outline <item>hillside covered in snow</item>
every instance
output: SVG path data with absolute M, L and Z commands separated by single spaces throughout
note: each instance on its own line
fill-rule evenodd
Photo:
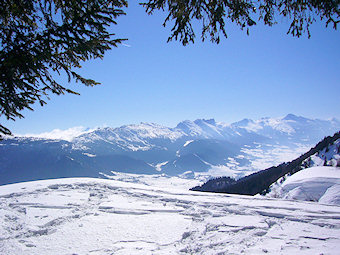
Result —
M 328 145 L 323 149 L 317 152 L 305 160 L 301 165 L 303 169 L 291 175 L 285 175 L 277 181 L 270 187 L 270 191 L 266 196 L 271 197 L 298 200 L 313 201 L 325 204 L 329 204 L 340 205 L 340 139 L 337 140 Z
M 274 185 L 272 185 L 270 193 L 266 196 L 271 197 L 289 199 L 296 200 L 313 201 L 325 204 L 329 204 L 340 205 L 340 167 L 330 167 L 322 166 L 320 167 L 312 167 L 304 169 L 292 175 L 280 180 Z
M 89 178 L 69 178 L 20 183 L 0 186 L 0 254 L 23 255 L 36 255 L 47 254 L 51 255 L 82 254 L 202 254 L 331 254 L 338 254 L 340 247 L 340 207 L 297 201 L 290 201 L 270 198 L 185 191 L 178 188 L 160 188 L 158 184 L 153 186 L 118 181 Z M 177 182 L 175 177 L 172 181 Z
M 173 128 L 151 123 L 143 123 L 136 125 L 128 125 L 116 128 L 102 128 L 82 131 L 77 129 L 73 129 L 66 132 L 59 131 L 28 137 L 23 136 L 12 138 L 7 138 L 0 142 L 0 184 L 4 184 L 32 180 L 66 177 L 97 177 L 104 176 L 98 173 L 110 175 L 112 171 L 139 174 L 165 174 L 171 176 L 180 175 L 195 178 L 226 175 L 238 178 L 280 163 L 291 160 L 305 151 L 322 138 L 339 130 L 340 121 L 335 119 L 329 120 L 310 119 L 289 114 L 282 118 L 263 118 L 259 120 L 245 119 L 236 123 L 228 124 L 217 122 L 212 119 L 208 120 L 200 119 L 193 121 L 183 121 Z

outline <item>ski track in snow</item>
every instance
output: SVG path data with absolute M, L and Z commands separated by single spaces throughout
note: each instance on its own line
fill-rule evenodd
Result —
M 87 178 L 70 178 L 14 184 L 0 187 L 0 254 L 151 254 L 324 254 L 338 254 L 340 247 L 340 207 L 323 205 L 314 203 L 233 195 L 205 193 L 155 187 L 118 181 Z

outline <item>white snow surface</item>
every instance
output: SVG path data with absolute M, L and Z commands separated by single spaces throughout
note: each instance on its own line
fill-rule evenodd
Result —
M 323 205 L 317 203 L 221 194 L 205 193 L 187 191 L 177 188 L 163 188 L 119 181 L 88 178 L 70 178 L 29 182 L 0 186 L 0 254 L 23 255 L 48 254 L 177 254 L 338 254 L 340 247 L 340 207 Z
M 130 125 L 122 126 L 126 129 L 131 133 L 138 134 L 139 137 L 146 138 L 163 138 L 165 137 L 170 139 L 171 140 L 175 140 L 183 136 L 183 132 L 177 131 L 178 130 L 175 131 L 170 128 L 154 123 L 143 123 L 136 125 Z
M 74 127 L 64 130 L 59 129 L 55 129 L 49 132 L 45 132 L 37 134 L 25 134 L 23 135 L 17 134 L 17 136 L 28 137 L 41 138 L 62 140 L 71 141 L 76 137 L 93 131 L 97 129 L 96 128 L 92 129 L 90 129 L 80 126 L 76 127 Z
M 96 157 L 96 155 L 88 153 L 81 153 L 84 155 L 90 157 Z
M 314 201 L 321 203 L 328 204 L 340 205 L 340 168 L 327 166 L 318 166 L 304 169 L 292 175 L 287 177 L 281 184 L 279 181 L 271 187 L 271 192 L 266 196 L 280 198 L 297 200 Z
M 257 132 L 265 129 L 269 127 L 270 128 L 277 131 L 285 133 L 290 134 L 294 133 L 294 129 L 290 126 L 291 123 L 296 121 L 289 120 L 285 120 L 283 117 L 277 118 L 271 118 L 265 117 L 267 118 L 262 118 L 258 120 L 255 120 L 245 119 L 237 123 L 231 124 L 234 125 L 236 124 L 242 127 L 251 132 Z
M 160 172 L 161 171 L 163 170 L 161 169 L 162 167 L 163 166 L 167 164 L 168 162 L 169 161 L 164 161 L 166 162 L 163 162 L 156 164 L 155 169 Z
M 112 180 L 126 182 L 130 183 L 141 184 L 154 187 L 164 188 L 168 188 L 184 190 L 188 190 L 193 187 L 202 184 L 208 180 L 208 177 L 204 178 L 196 178 L 194 179 L 190 178 L 186 178 L 175 176 L 169 176 L 165 174 L 154 174 L 150 175 L 126 173 L 111 171 L 110 175 L 102 173 L 99 173 L 106 178 Z M 185 172 L 183 175 L 185 176 Z
M 194 141 L 195 140 L 189 140 L 185 142 L 183 146 L 184 147 L 185 147 Z

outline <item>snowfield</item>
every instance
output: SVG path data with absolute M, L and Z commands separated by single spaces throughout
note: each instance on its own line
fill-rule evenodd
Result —
M 179 188 L 166 188 L 118 181 L 88 178 L 69 178 L 29 182 L 0 186 L 0 254 L 57 254 L 206 254 L 339 254 L 340 246 L 340 207 L 319 204 L 312 202 L 292 201 L 276 199 L 186 191 Z

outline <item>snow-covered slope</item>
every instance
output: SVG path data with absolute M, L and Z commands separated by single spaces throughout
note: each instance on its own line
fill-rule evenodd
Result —
M 334 144 L 329 145 L 325 148 L 314 155 L 311 156 L 310 159 L 306 160 L 305 164 L 307 167 L 327 165 L 328 166 L 332 166 L 336 167 L 336 166 L 340 167 L 340 138 L 333 143 Z
M 291 176 L 286 177 L 284 181 L 278 185 L 274 185 L 271 187 L 271 191 L 267 196 L 272 197 L 297 200 L 312 201 L 328 204 L 340 205 L 340 168 L 334 167 L 318 166 L 320 167 L 313 167 L 304 169 L 296 173 Z
M 340 138 L 333 143 L 327 146 L 313 155 L 303 162 L 302 167 L 306 168 L 290 176 L 285 176 L 280 179 L 270 187 L 270 192 L 266 195 L 269 197 L 274 197 L 288 199 L 311 201 L 315 201 L 320 203 L 340 205 L 340 157 L 339 153 L 340 149 Z
M 51 255 L 82 254 L 225 254 L 337 254 L 340 248 L 340 207 L 317 204 L 308 202 L 290 201 L 242 196 L 201 193 L 100 179 L 80 178 L 76 179 L 61 179 L 30 182 L 0 186 L 0 254 L 23 255 L 47 254 Z

